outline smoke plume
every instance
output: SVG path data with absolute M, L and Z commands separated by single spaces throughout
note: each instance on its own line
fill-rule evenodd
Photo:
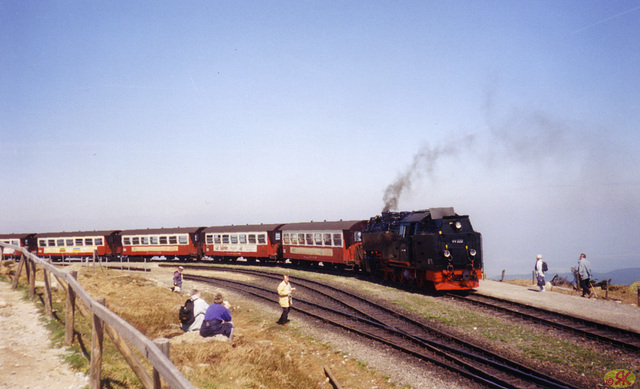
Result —
M 438 145 L 432 148 L 428 145 L 424 145 L 413 158 L 412 162 L 407 169 L 398 176 L 395 181 L 386 188 L 383 198 L 384 204 L 383 213 L 398 209 L 398 204 L 400 196 L 406 191 L 410 190 L 413 182 L 422 178 L 425 172 L 431 176 L 438 160 L 442 157 L 449 156 L 456 156 L 460 151 L 462 146 L 469 146 L 472 142 L 474 138 L 473 133 L 459 138 L 442 145 Z

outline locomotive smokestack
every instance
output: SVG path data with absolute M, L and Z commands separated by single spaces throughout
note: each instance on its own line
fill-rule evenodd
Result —
M 459 138 L 458 138 L 444 145 L 440 145 L 430 149 L 429 145 L 424 145 L 413 158 L 412 162 L 408 168 L 396 178 L 396 180 L 387 187 L 383 196 L 384 206 L 382 211 L 383 213 L 398 209 L 399 198 L 404 191 L 410 189 L 412 184 L 416 179 L 420 179 L 425 171 L 428 175 L 432 175 L 436 162 L 443 155 L 454 156 L 458 153 L 458 149 L 460 145 L 467 145 L 473 141 L 474 135 L 471 133 Z

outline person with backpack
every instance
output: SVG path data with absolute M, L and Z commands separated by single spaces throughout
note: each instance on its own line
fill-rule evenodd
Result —
M 193 288 L 191 296 L 180 309 L 179 318 L 182 324 L 181 329 L 186 332 L 195 331 L 199 331 L 203 322 L 206 311 L 209 305 L 201 296 L 201 292 Z
M 536 274 L 537 279 L 537 283 L 540 288 L 540 292 L 544 292 L 545 290 L 545 276 L 544 272 L 548 271 L 547 264 L 542 259 L 542 255 L 538 254 L 536 258 L 536 263 L 534 267 Z

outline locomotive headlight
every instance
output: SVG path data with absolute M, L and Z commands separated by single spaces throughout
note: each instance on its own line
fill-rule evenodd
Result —
M 444 249 L 443 254 L 445 258 L 450 258 L 451 256 L 451 254 L 449 250 L 445 250 Z
M 476 250 L 474 249 L 470 249 L 469 252 L 470 255 L 472 256 L 476 256 Z
M 461 222 L 457 221 L 456 223 L 455 221 L 455 229 L 457 230 L 461 230 L 462 228 L 462 226 Z

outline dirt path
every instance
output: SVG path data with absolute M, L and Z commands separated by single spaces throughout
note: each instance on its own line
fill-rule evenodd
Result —
M 83 373 L 75 373 L 63 361 L 64 349 L 52 348 L 48 332 L 34 303 L 22 299 L 22 292 L 12 290 L 10 284 L 6 282 L 0 282 L 0 389 L 11 388 L 32 389 L 43 388 L 70 389 L 87 387 L 88 381 Z

